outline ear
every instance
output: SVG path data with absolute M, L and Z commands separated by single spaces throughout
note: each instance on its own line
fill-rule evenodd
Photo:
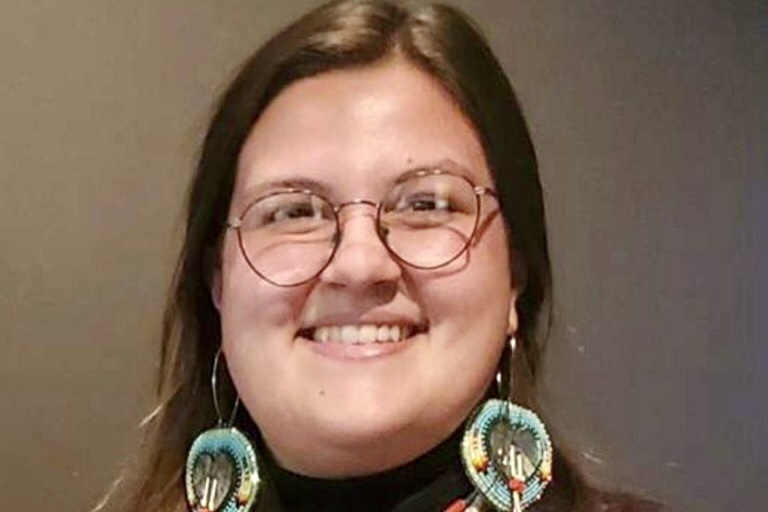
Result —
M 211 295 L 211 299 L 216 309 L 220 312 L 223 292 L 222 261 L 223 240 L 221 237 L 215 245 L 207 247 L 203 255 L 203 266 L 205 274 L 205 281 Z
M 516 302 L 519 294 L 517 288 L 512 288 L 510 296 L 510 299 L 508 315 L 508 321 L 507 336 L 514 336 L 517 331 L 518 327 L 518 317 L 516 307 Z
M 209 285 L 212 301 L 214 305 L 219 312 L 221 311 L 222 287 L 222 280 L 221 271 L 220 267 L 216 267 L 213 271 L 210 280 Z
M 518 317 L 516 307 L 516 301 L 523 292 L 526 285 L 526 278 L 527 272 L 524 260 L 518 251 L 513 249 L 510 253 L 511 287 L 510 302 L 508 316 L 508 328 L 507 332 L 508 336 L 514 336 L 518 328 Z

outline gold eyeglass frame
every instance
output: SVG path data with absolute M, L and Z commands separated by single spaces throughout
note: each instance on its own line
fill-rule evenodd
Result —
M 470 186 L 474 194 L 476 210 L 475 219 L 471 232 L 461 250 L 444 262 L 436 265 L 426 266 L 414 264 L 405 259 L 392 249 L 386 239 L 386 233 L 382 225 L 382 201 L 376 202 L 366 199 L 358 198 L 338 204 L 335 204 L 322 194 L 308 189 L 288 188 L 274 191 L 257 197 L 249 202 L 243 209 L 241 214 L 235 218 L 228 221 L 225 227 L 236 231 L 240 251 L 246 262 L 253 272 L 261 278 L 273 285 L 288 288 L 302 285 L 315 279 L 326 269 L 333 259 L 341 241 L 342 232 L 339 213 L 344 207 L 356 205 L 367 205 L 376 209 L 375 222 L 377 236 L 391 257 L 405 266 L 422 270 L 434 270 L 448 265 L 463 255 L 468 249 L 476 235 L 480 223 L 481 213 L 481 197 L 488 195 L 498 199 L 497 192 L 492 188 L 475 184 L 471 179 L 462 174 L 437 168 L 420 169 L 407 173 L 396 181 L 393 187 L 410 179 L 438 175 L 448 175 L 462 179 Z M 304 194 L 318 198 L 330 206 L 334 216 L 334 234 L 326 261 L 317 271 L 309 277 L 298 282 L 289 284 L 280 283 L 269 278 L 259 271 L 249 257 L 243 241 L 242 226 L 243 220 L 253 206 L 259 202 L 270 197 L 290 193 L 297 193 Z

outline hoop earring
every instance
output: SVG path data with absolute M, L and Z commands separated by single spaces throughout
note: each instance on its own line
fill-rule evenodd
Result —
M 223 418 L 219 402 L 217 386 L 217 378 L 221 349 L 219 349 L 214 359 L 211 380 L 212 397 L 217 419 L 216 427 L 205 431 L 196 437 L 188 452 L 185 470 L 186 499 L 191 512 L 248 512 L 256 501 L 261 482 L 255 449 L 246 436 L 233 426 L 239 402 L 239 396 L 235 401 L 227 422 Z
M 535 413 L 511 402 L 503 389 L 502 376 L 500 370 L 496 377 L 501 399 L 490 399 L 479 405 L 468 420 L 461 446 L 461 455 L 466 474 L 482 498 L 498 510 L 510 512 L 521 512 L 540 499 L 546 487 L 552 479 L 552 462 L 553 452 L 550 438 L 543 423 Z M 514 356 L 515 340 L 512 336 L 509 341 L 510 357 Z

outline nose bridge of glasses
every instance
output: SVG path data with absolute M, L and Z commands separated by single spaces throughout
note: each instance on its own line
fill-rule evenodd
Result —
M 378 211 L 379 203 L 366 199 L 361 198 L 357 198 L 349 201 L 344 202 L 334 206 L 334 212 L 338 215 L 342 209 L 353 206 L 358 206 L 363 205 L 372 207 Z
M 344 202 L 334 206 L 334 210 L 338 219 L 338 237 L 337 242 L 341 242 L 345 229 L 345 225 L 354 218 L 359 216 L 366 217 L 370 217 L 374 224 L 374 228 L 379 239 L 382 239 L 382 234 L 379 232 L 380 228 L 378 221 L 378 211 L 381 204 L 367 199 L 357 198 L 352 200 Z M 352 207 L 358 207 L 363 206 L 373 208 L 373 210 L 367 210 L 358 214 L 360 215 L 352 215 L 348 214 L 342 219 L 341 210 Z
M 360 215 L 369 216 L 376 222 L 377 222 L 379 203 L 365 199 L 359 198 L 344 202 L 334 206 L 334 210 L 339 222 L 339 228 L 342 228 L 345 223 L 353 217 L 349 212 L 345 217 L 343 220 L 341 210 L 353 207 L 366 206 L 374 209 L 371 211 L 361 212 Z

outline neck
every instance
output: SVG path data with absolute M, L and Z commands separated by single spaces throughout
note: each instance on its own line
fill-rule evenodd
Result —
M 459 447 L 462 431 L 460 430 L 425 454 L 401 466 L 371 475 L 346 478 L 319 478 L 300 475 L 282 468 L 262 443 L 268 482 L 272 494 L 276 496 L 285 512 L 359 510 L 370 512 L 391 511 L 442 510 L 458 497 L 471 491 L 471 487 L 464 475 L 459 454 Z
M 316 478 L 331 479 L 354 478 L 382 473 L 408 464 L 418 459 L 432 449 L 445 443 L 452 436 L 451 431 L 441 433 L 435 429 L 422 435 L 412 433 L 400 435 L 391 435 L 381 436 L 373 442 L 368 438 L 362 443 L 356 444 L 350 441 L 341 447 L 332 443 L 318 443 L 315 438 L 312 443 L 299 444 L 295 443 L 287 448 L 273 445 L 267 437 L 264 443 L 269 445 L 270 451 L 277 465 L 294 473 Z

